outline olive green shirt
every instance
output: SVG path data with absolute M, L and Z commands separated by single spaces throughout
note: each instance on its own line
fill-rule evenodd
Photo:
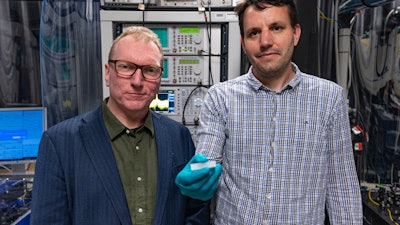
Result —
M 105 99 L 102 106 L 102 112 L 105 123 L 111 142 L 113 151 L 125 193 L 132 220 L 135 225 L 147 225 L 152 224 L 155 208 L 157 184 L 157 152 L 151 113 L 147 114 L 144 125 L 138 128 L 130 129 L 124 126 L 112 113 L 108 108 L 106 104 L 109 99 Z

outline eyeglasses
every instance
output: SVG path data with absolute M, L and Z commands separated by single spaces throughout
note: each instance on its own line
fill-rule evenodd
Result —
M 163 72 L 163 68 L 155 65 L 148 65 L 140 66 L 135 64 L 131 62 L 120 60 L 108 60 L 109 63 L 114 63 L 115 65 L 115 69 L 117 73 L 118 76 L 124 78 L 131 78 L 139 67 L 141 69 L 141 73 L 144 78 L 148 80 L 156 80 L 160 78 Z

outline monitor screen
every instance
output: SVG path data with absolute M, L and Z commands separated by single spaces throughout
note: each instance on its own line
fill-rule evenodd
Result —
M 156 97 L 152 102 L 150 106 L 151 109 L 158 113 L 174 113 L 175 111 L 175 95 L 173 90 L 160 90 Z
M 163 49 L 169 47 L 168 44 L 168 28 L 149 28 L 155 33 L 156 33 L 159 39 Z
M 36 159 L 41 138 L 43 132 L 47 127 L 46 108 L 42 107 L 29 107 L 25 108 L 0 108 L 0 163 L 6 163 L 12 161 L 31 160 Z
M 168 68 L 168 59 L 164 59 L 163 66 L 163 73 L 161 78 L 163 79 L 167 79 L 168 77 L 168 71 L 169 73 Z

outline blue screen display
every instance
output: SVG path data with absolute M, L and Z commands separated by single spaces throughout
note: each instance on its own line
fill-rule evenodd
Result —
M 46 109 L 41 107 L 42 108 L 0 108 L 0 161 L 35 159 L 37 156 L 40 140 L 43 132 L 46 128 Z

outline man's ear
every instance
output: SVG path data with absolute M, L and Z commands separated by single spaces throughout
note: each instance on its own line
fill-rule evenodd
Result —
M 245 49 L 245 45 L 242 37 L 240 39 L 242 50 L 247 56 L 247 53 Z
M 105 66 L 105 82 L 107 87 L 109 87 L 110 72 L 109 64 L 107 63 L 103 66 Z
M 301 34 L 301 28 L 299 24 L 297 24 L 294 29 L 294 35 L 293 33 L 294 37 L 294 46 L 298 46 L 297 45 L 299 42 Z

